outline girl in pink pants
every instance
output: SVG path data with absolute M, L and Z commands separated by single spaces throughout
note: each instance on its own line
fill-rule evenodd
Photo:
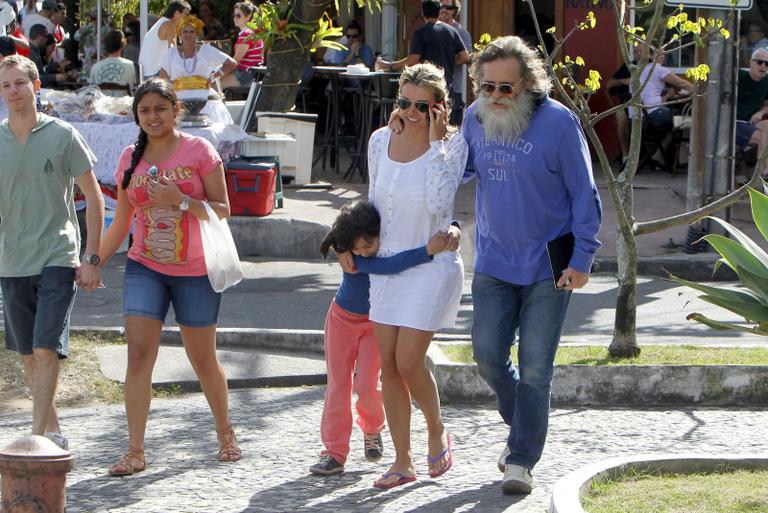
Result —
M 352 428 L 352 391 L 358 394 L 356 422 L 364 434 L 365 459 L 372 462 L 381 460 L 383 449 L 381 433 L 384 426 L 385 417 L 381 394 L 379 354 L 371 323 L 368 319 L 369 303 L 369 273 L 384 274 L 396 274 L 410 267 L 431 261 L 433 255 L 445 250 L 449 240 L 444 232 L 436 234 L 426 246 L 402 252 L 387 258 L 375 258 L 379 245 L 380 217 L 374 206 L 365 200 L 343 206 L 332 228 L 321 244 L 321 252 L 326 258 L 331 248 L 338 254 L 349 252 L 353 254 L 357 273 L 343 273 L 343 280 L 329 309 L 325 324 L 324 344 L 328 378 L 321 427 L 321 436 L 324 447 L 318 462 L 309 469 L 312 474 L 327 475 L 343 472 L 349 450 L 349 444 Z

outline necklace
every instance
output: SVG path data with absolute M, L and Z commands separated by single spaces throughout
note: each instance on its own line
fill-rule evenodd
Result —
M 182 58 L 182 62 L 184 70 L 187 76 L 191 76 L 196 68 L 197 62 L 197 49 L 194 50 L 194 54 L 192 58 L 192 65 L 190 69 L 187 64 L 188 59 L 185 56 L 181 47 L 179 47 L 178 50 L 179 54 Z

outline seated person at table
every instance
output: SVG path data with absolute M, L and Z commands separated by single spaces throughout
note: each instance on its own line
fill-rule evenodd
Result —
M 179 20 L 190 13 L 191 7 L 185 0 L 175 0 L 170 2 L 162 18 L 156 21 L 146 33 L 140 47 L 139 64 L 141 65 L 144 78 L 155 76 L 160 72 L 160 60 L 168 49 L 176 46 L 176 31 Z
M 657 148 L 661 153 L 664 160 L 663 166 L 651 159 L 651 164 L 664 168 L 668 168 L 672 165 L 673 157 L 669 152 L 671 145 L 670 136 L 673 130 L 673 113 L 668 105 L 661 105 L 667 100 L 664 94 L 668 85 L 684 91 L 692 92 L 694 88 L 692 83 L 678 76 L 663 65 L 665 55 L 661 52 L 655 59 L 655 65 L 651 61 L 643 70 L 639 79 L 640 83 L 645 85 L 640 95 L 644 111 L 643 135 L 657 142 Z M 632 118 L 632 109 L 629 114 Z M 653 160 L 654 155 L 649 156 Z
M 251 20 L 256 7 L 248 1 L 235 4 L 233 16 L 235 24 L 240 31 L 235 45 L 233 58 L 238 63 L 235 72 L 222 78 L 222 85 L 223 89 L 242 86 L 250 86 L 256 74 L 249 69 L 253 66 L 261 66 L 264 62 L 264 45 L 263 40 L 249 38 L 254 32 L 246 26 Z
M 229 39 L 229 36 L 221 21 L 216 16 L 213 6 L 206 0 L 200 0 L 198 7 L 198 13 L 200 18 L 204 23 L 204 40 L 220 40 Z
M 768 49 L 757 48 L 751 55 L 748 69 L 740 69 L 738 75 L 737 102 L 736 143 L 738 150 L 747 151 L 751 145 L 757 148 L 757 156 L 761 153 L 764 147 L 768 142 Z
M 197 17 L 190 15 L 182 18 L 177 25 L 178 46 L 168 49 L 161 60 L 160 78 L 168 79 L 173 83 L 179 100 L 204 99 L 209 100 L 201 113 L 207 115 L 210 121 L 216 123 L 233 124 L 232 118 L 223 102 L 219 99 L 216 91 L 211 88 L 212 82 L 233 71 L 237 65 L 234 59 L 208 44 L 198 45 L 198 38 L 203 32 L 203 22 Z
M 29 57 L 35 64 L 39 72 L 42 87 L 51 88 L 58 86 L 68 78 L 65 72 L 65 63 L 48 63 L 49 55 L 55 48 L 55 40 L 51 34 L 49 34 L 45 26 L 38 24 L 31 27 L 29 40 L 30 46 L 30 53 Z
M 347 46 L 347 50 L 340 50 L 328 49 L 324 57 L 324 61 L 329 64 L 343 66 L 354 64 L 363 63 L 371 70 L 375 63 L 375 58 L 374 53 L 370 46 L 365 45 L 361 27 L 358 23 L 352 21 L 346 26 L 345 37 L 340 40 L 339 43 Z
M 134 63 L 131 61 L 122 57 L 122 52 L 126 44 L 126 40 L 121 30 L 113 30 L 106 34 L 105 43 L 105 49 L 108 56 L 95 64 L 90 73 L 89 83 L 94 84 L 101 84 L 106 83 L 122 85 L 127 85 L 133 90 L 137 83 Z M 126 96 L 128 92 L 124 90 L 102 90 L 105 95 L 116 97 Z

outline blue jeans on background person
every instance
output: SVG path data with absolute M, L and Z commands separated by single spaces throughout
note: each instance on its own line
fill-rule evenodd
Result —
M 505 463 L 518 465 L 531 470 L 540 459 L 547 434 L 552 376 L 554 371 L 554 359 L 562 331 L 571 292 L 557 289 L 550 278 L 527 286 L 515 285 L 476 271 L 472 284 L 473 310 L 473 326 L 472 331 L 473 353 L 480 374 L 497 395 L 498 410 L 504 421 L 510 428 L 507 444 L 510 451 Z M 510 353 L 518 327 L 520 334 L 518 349 L 518 368 L 512 366 Z

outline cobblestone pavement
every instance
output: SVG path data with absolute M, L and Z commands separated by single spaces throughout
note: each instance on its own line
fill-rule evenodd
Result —
M 445 406 L 443 415 L 454 440 L 455 467 L 439 480 L 426 477 L 426 440 L 423 416 L 414 412 L 414 455 L 421 481 L 383 493 L 370 487 L 373 481 L 392 459 L 391 441 L 385 436 L 385 457 L 379 465 L 365 462 L 362 453 L 362 435 L 357 427 L 353 433 L 352 450 L 345 474 L 323 478 L 308 475 L 307 467 L 315 461 L 319 447 L 319 425 L 324 387 L 243 390 L 231 393 L 231 408 L 244 456 L 240 463 L 218 463 L 215 458 L 217 446 L 211 418 L 202 394 L 153 401 L 147 435 L 148 470 L 130 478 L 109 478 L 105 469 L 120 456 L 127 439 L 122 405 L 62 410 L 63 431 L 70 439 L 77 465 L 68 478 L 68 512 L 165 512 L 436 512 L 544 512 L 548 508 L 550 487 L 560 476 L 582 465 L 603 458 L 656 451 L 720 453 L 765 453 L 764 437 L 757 436 L 768 424 L 768 410 L 727 410 L 690 408 L 675 410 L 634 410 L 556 409 L 551 414 L 550 434 L 543 458 L 534 473 L 536 488 L 530 497 L 502 495 L 496 462 L 506 431 L 493 407 Z M 29 413 L 0 415 L 0 448 L 28 432 Z

